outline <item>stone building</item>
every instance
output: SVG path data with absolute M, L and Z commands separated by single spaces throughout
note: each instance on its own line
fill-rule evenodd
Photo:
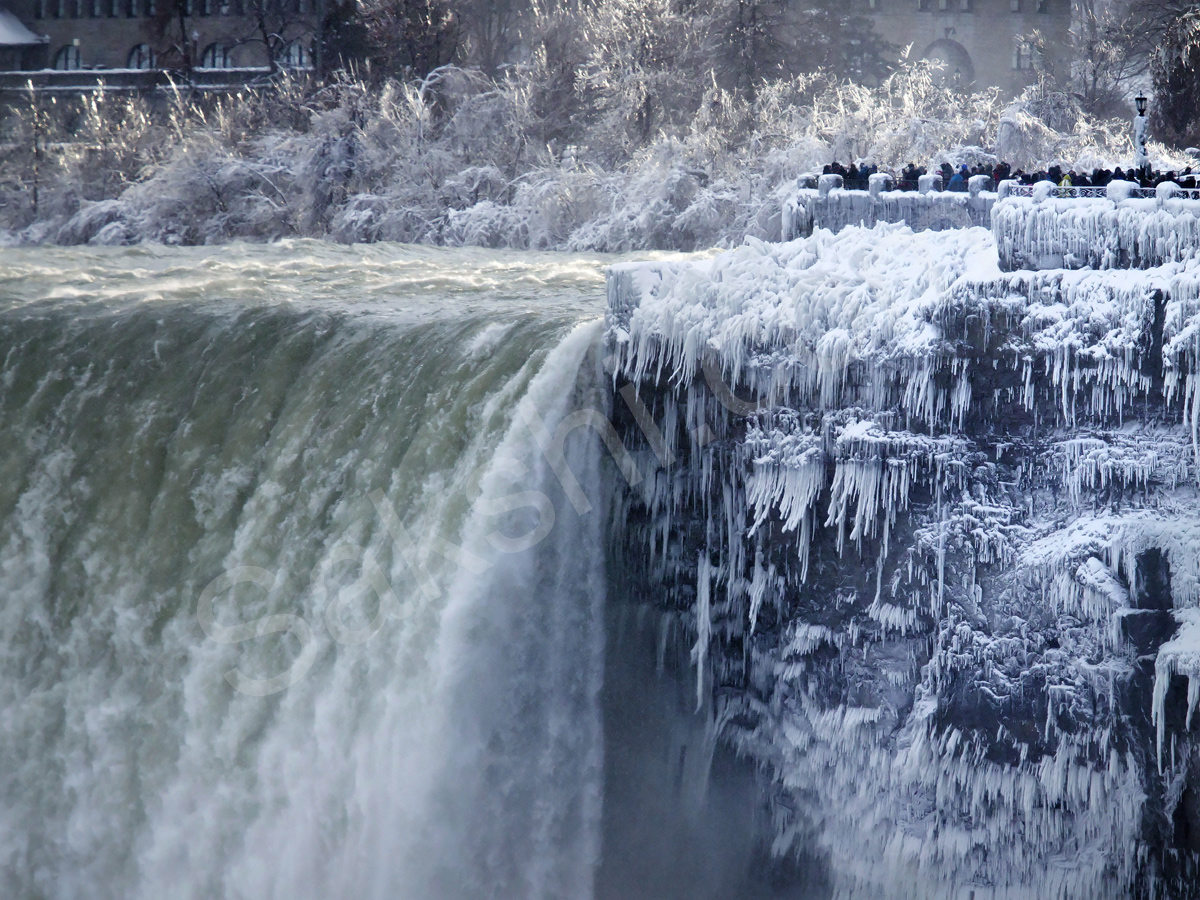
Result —
M 195 68 L 216 69 L 268 66 L 268 41 L 276 59 L 281 65 L 302 66 L 310 64 L 318 0 L 6 0 L 10 9 L 0 8 L 0 42 L 9 19 L 36 37 L 37 45 L 25 45 L 17 52 L 0 43 L 0 69 L 114 69 Z
M 911 45 L 914 57 L 940 60 L 944 65 L 944 77 L 964 87 L 995 87 L 1014 95 L 1036 78 L 1036 69 L 1045 66 L 1060 71 L 1068 64 L 1068 34 L 1072 18 L 1072 0 L 854 0 L 873 21 L 880 35 L 901 48 Z

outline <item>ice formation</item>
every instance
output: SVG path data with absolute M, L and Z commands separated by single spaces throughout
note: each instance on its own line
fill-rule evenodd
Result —
M 1035 193 L 1032 197 L 1008 197 L 994 208 L 991 222 L 1002 268 L 1009 270 L 1025 268 L 1151 268 L 1192 258 L 1200 244 L 1200 200 L 1181 196 L 1175 184 L 1161 184 L 1154 198 L 1130 196 L 1134 185 L 1122 181 L 1109 184 L 1106 197 L 1064 198 Z
M 998 198 L 995 192 L 978 189 L 982 186 L 976 181 L 969 193 L 947 192 L 940 189 L 940 178 L 936 176 L 939 186 L 919 192 L 891 190 L 882 179 L 872 184 L 870 191 L 842 189 L 840 176 L 821 176 L 838 180 L 816 188 L 803 186 L 810 183 L 802 176 L 798 189 L 783 201 L 782 233 L 785 240 L 809 236 L 815 228 L 824 228 L 835 232 L 852 225 L 871 226 L 880 223 L 903 223 L 915 230 L 941 230 L 989 225 L 992 208 Z
M 1146 270 L 1001 271 L 992 234 L 981 227 L 935 232 L 882 223 L 771 245 L 756 241 L 704 262 L 625 264 L 611 270 L 608 338 L 626 444 L 637 445 L 644 479 L 627 493 L 625 516 L 655 598 L 696 636 L 697 690 L 712 699 L 723 734 L 771 776 L 777 853 L 815 840 L 826 852 L 838 896 L 876 899 L 1194 897 L 1200 816 L 1200 752 L 1193 749 L 1191 726 L 1200 695 L 1200 513 L 1196 468 L 1200 447 L 1200 262 L 1184 252 Z

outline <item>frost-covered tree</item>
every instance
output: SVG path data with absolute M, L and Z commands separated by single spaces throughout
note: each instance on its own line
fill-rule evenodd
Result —
M 199 50 L 193 36 L 194 30 L 191 23 L 195 10 L 195 0 L 160 0 L 154 4 L 154 13 L 150 29 L 158 48 L 158 60 L 160 65 L 179 70 L 186 78 L 190 78 L 193 68 L 199 64 Z
M 893 48 L 877 35 L 870 20 L 855 13 L 853 5 L 841 0 L 808 0 L 801 4 L 790 4 L 782 0 L 708 0 L 699 8 L 708 41 L 707 53 L 722 85 L 752 100 L 763 81 L 800 73 L 821 72 L 862 83 L 876 83 L 886 74 L 895 55 Z
M 249 22 L 249 32 L 237 43 L 260 47 L 271 74 L 277 72 L 290 47 L 297 45 L 305 46 L 312 29 L 312 17 L 306 13 L 302 14 L 297 4 L 281 2 L 277 0 L 242 0 L 242 9 Z
M 1046 53 L 1047 37 L 1036 29 L 1023 37 L 1034 47 L 1034 66 L 1046 90 L 1069 93 L 1084 111 L 1094 115 L 1125 117 L 1131 98 L 1149 71 L 1152 53 L 1168 26 L 1182 11 L 1175 0 L 1076 0 L 1065 52 Z M 1056 66 L 1055 59 L 1066 61 Z
M 373 65 L 381 71 L 406 77 L 421 77 L 453 60 L 458 52 L 460 31 L 458 18 L 445 0 L 369 0 L 362 4 L 360 15 L 366 28 Z
M 454 11 L 462 24 L 463 54 L 466 63 L 477 66 L 490 76 L 498 74 L 505 65 L 515 62 L 523 40 L 522 27 L 537 12 L 528 0 L 454 0 Z
M 1114 115 L 1124 112 L 1132 82 L 1145 73 L 1149 55 L 1140 40 L 1132 39 L 1132 21 L 1112 4 L 1091 0 L 1077 0 L 1074 19 L 1069 35 L 1070 46 L 1066 57 L 1074 61 L 1065 73 L 1056 73 L 1059 82 L 1077 96 L 1084 109 L 1095 114 Z
M 791 70 L 791 55 L 796 49 L 787 36 L 789 23 L 786 4 L 781 0 L 710 0 L 702 9 L 703 28 L 708 37 L 705 48 L 710 64 L 723 85 L 753 101 L 754 95 L 764 81 L 780 77 Z
M 1167 29 L 1152 58 L 1152 73 L 1154 88 L 1153 124 L 1156 137 L 1178 145 L 1194 144 L 1200 142 L 1200 8 L 1194 8 L 1180 15 Z
M 645 143 L 662 129 L 673 130 L 689 121 L 710 78 L 698 77 L 707 62 L 700 56 L 704 41 L 699 19 L 680 10 L 671 0 L 605 0 L 592 9 L 587 25 L 591 39 L 578 90 L 595 117 L 597 130 L 605 135 L 615 136 L 624 147 Z
M 897 57 L 897 50 L 876 32 L 870 20 L 855 12 L 856 5 L 842 0 L 813 0 L 800 5 L 794 32 L 796 44 L 792 51 L 791 64 L 794 71 L 808 73 L 820 71 L 841 78 L 864 84 L 877 84 L 893 67 Z

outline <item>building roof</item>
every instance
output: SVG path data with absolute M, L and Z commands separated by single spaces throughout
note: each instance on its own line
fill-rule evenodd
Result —
M 43 39 L 33 33 L 13 14 L 5 8 L 0 5 L 0 46 L 18 46 L 35 45 L 43 43 Z

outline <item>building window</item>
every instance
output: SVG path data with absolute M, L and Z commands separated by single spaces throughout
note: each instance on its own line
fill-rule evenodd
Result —
M 960 0 L 960 10 L 964 12 L 971 12 L 973 8 L 972 0 Z
M 156 68 L 156 60 L 155 55 L 151 47 L 147 44 L 138 44 L 130 52 L 127 62 L 127 68 L 143 70 Z
M 303 68 L 311 65 L 311 54 L 301 41 L 297 40 L 286 46 L 280 57 L 279 62 L 281 66 L 291 68 Z
M 1015 43 L 1013 54 L 1013 70 L 1025 70 L 1032 69 L 1034 50 L 1032 42 L 1025 38 L 1018 38 Z
M 59 50 L 55 58 L 54 67 L 57 70 L 77 70 L 82 68 L 81 55 L 79 48 L 74 45 L 66 45 Z
M 929 11 L 931 8 L 930 4 L 931 0 L 918 0 L 918 11 Z
M 938 9 L 944 11 L 948 9 L 949 5 L 948 0 L 938 0 Z
M 207 46 L 203 52 L 200 67 L 207 69 L 221 69 L 230 67 L 230 61 L 228 49 L 220 44 L 214 43 Z
M 1046 13 L 1048 10 L 1048 0 L 1036 0 L 1037 4 L 1036 8 L 1038 13 Z
M 1019 13 L 1021 8 L 1020 4 L 1020 0 L 1010 0 L 1010 11 L 1014 13 Z

